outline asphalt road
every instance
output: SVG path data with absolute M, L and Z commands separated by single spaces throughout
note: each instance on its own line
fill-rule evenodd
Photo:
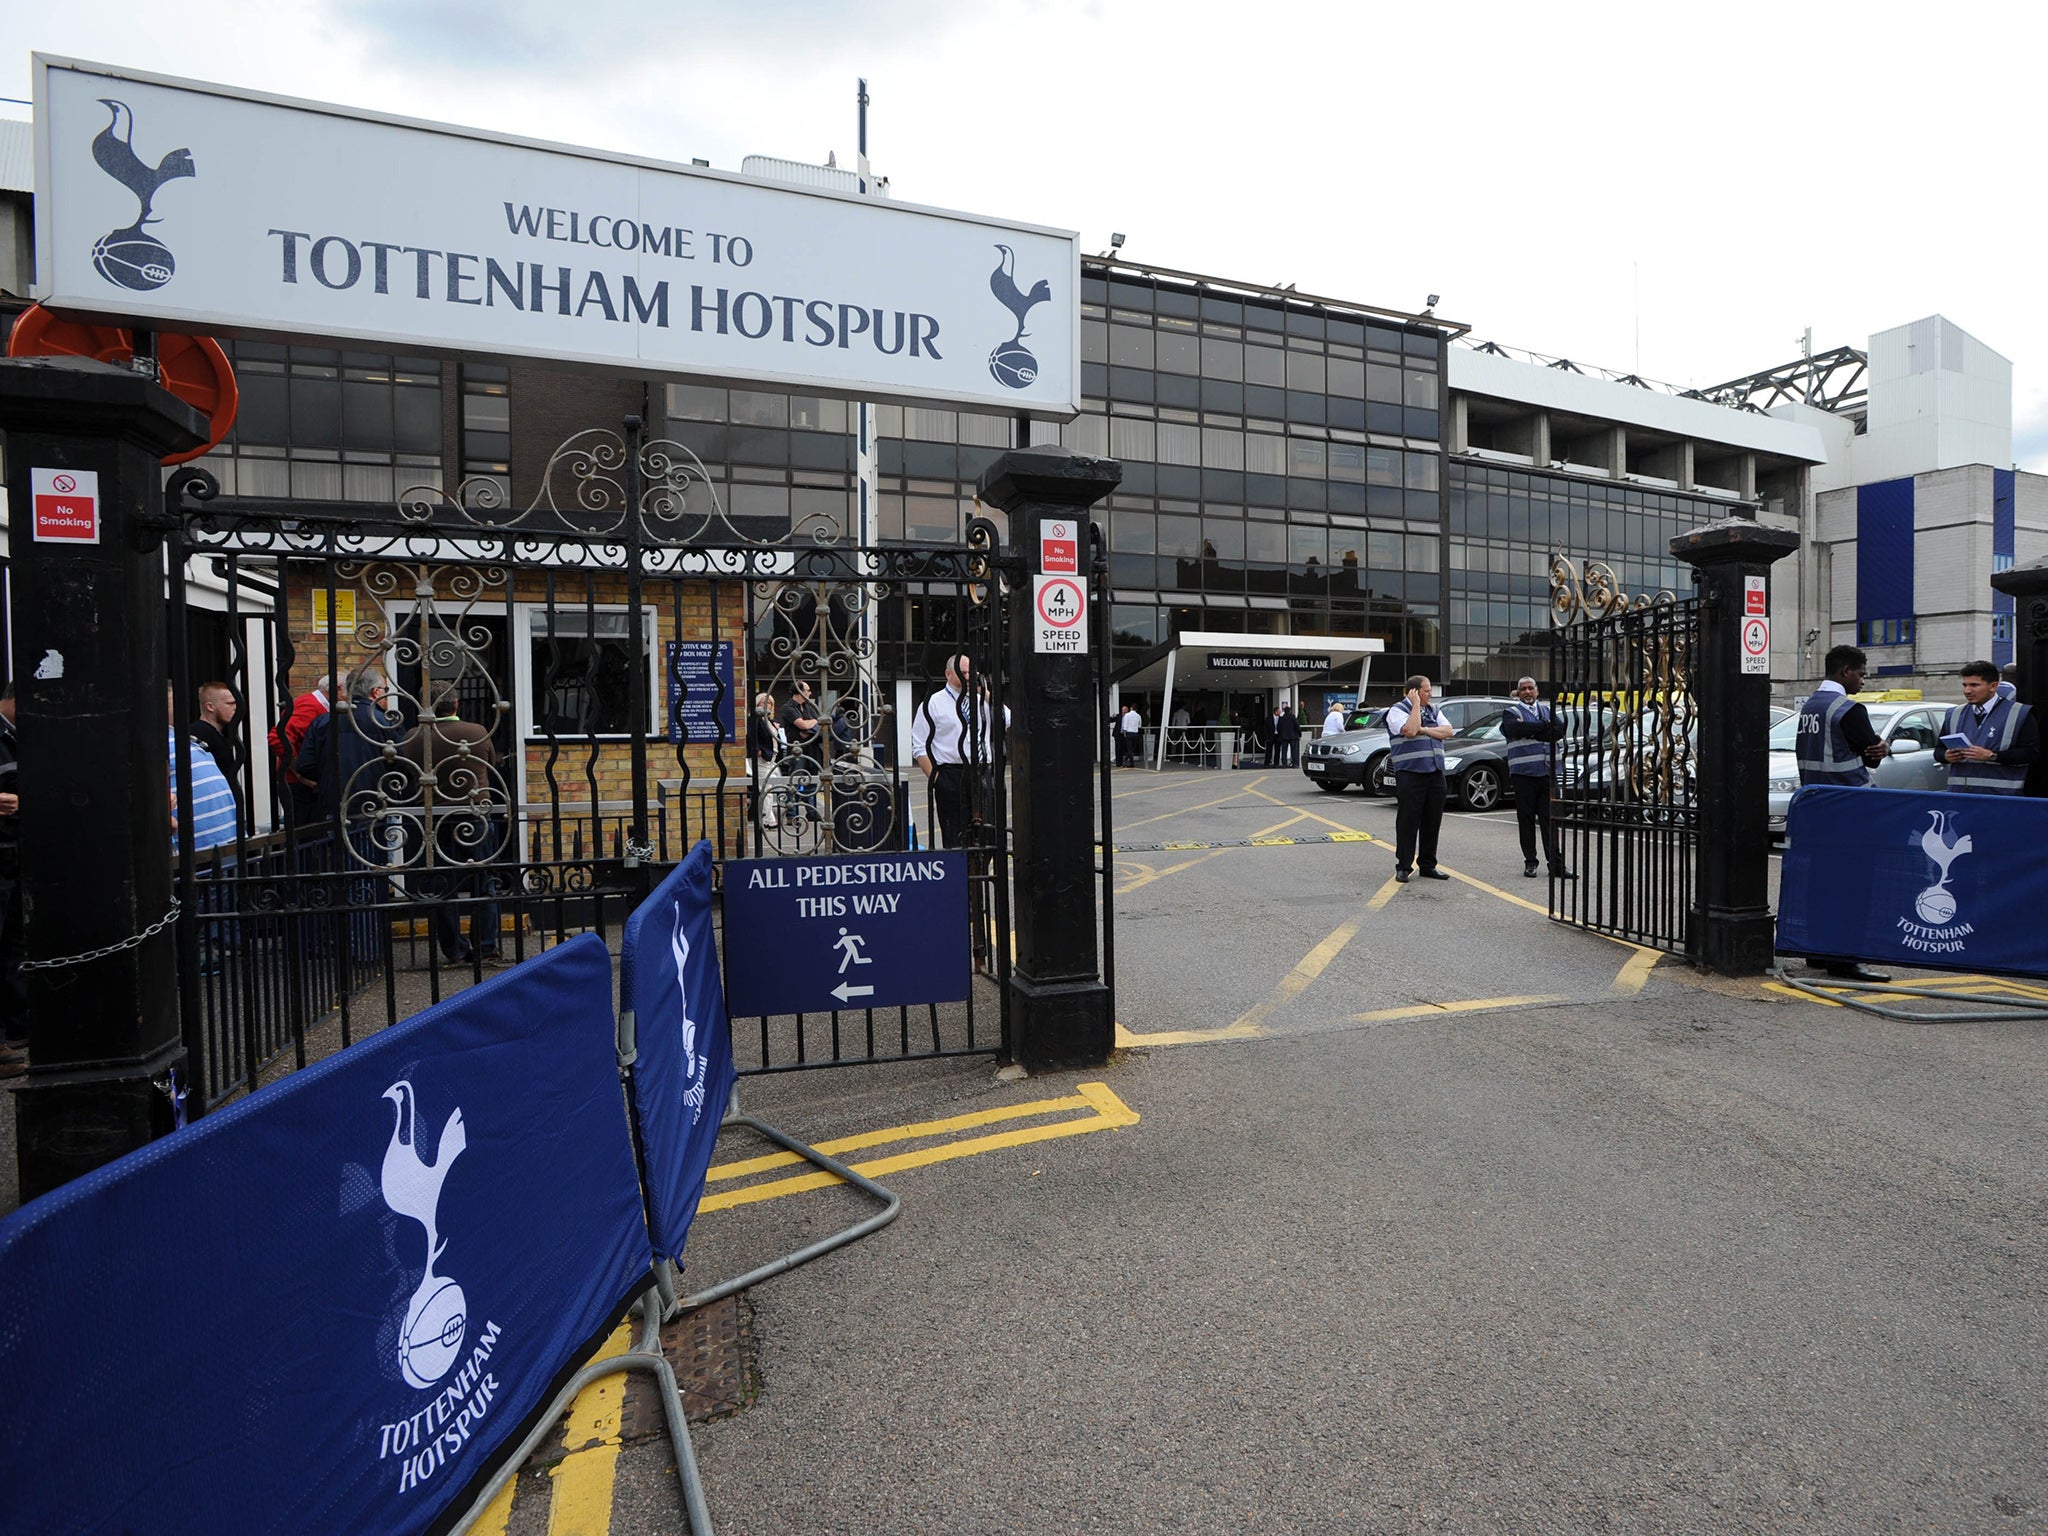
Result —
M 748 1083 L 747 1107 L 812 1140 L 1045 1099 L 1098 1080 L 1141 1117 L 1136 1125 L 947 1159 L 892 1176 L 906 1210 L 884 1233 L 753 1291 L 761 1393 L 748 1410 L 695 1431 L 717 1529 L 725 1533 L 1302 1531 L 2011 1532 L 2048 1529 L 2047 1086 L 2043 1025 L 1901 1025 L 1690 974 L 1549 922 L 1508 897 L 1541 903 L 1542 882 L 1522 880 L 1511 814 L 1450 818 L 1443 858 L 1467 880 L 1386 889 L 1392 854 L 1374 843 L 1132 853 L 1119 859 L 1120 1024 L 1137 1043 L 1103 1071 L 1006 1084 L 983 1063 L 838 1072 Z M 1329 831 L 1315 817 L 1391 838 L 1392 803 L 1319 795 L 1295 773 L 1158 776 L 1118 774 L 1119 844 Z M 848 1191 L 818 1191 L 700 1216 L 690 1255 L 698 1284 L 815 1238 L 862 1207 Z M 668 1457 L 648 1443 L 621 1456 L 609 1526 L 613 1532 L 682 1530 Z M 545 1502 L 521 1498 L 511 1529 L 545 1530 Z

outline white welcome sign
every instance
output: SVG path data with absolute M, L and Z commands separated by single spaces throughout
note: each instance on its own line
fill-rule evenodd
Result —
M 253 93 L 39 54 L 35 60 L 38 298 L 55 309 L 176 329 L 316 335 L 419 350 L 523 356 L 773 385 L 807 393 L 965 405 L 1063 419 L 1079 410 L 1079 252 L 1076 234 Z

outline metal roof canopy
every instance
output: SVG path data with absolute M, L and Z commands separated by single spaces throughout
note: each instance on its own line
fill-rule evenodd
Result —
M 1364 695 L 1371 657 L 1385 651 L 1384 642 L 1378 639 L 1186 631 L 1110 675 L 1112 684 L 1142 688 L 1163 685 L 1162 722 L 1170 717 L 1175 689 L 1272 689 L 1362 661 L 1359 692 Z M 1156 767 L 1163 767 L 1167 733 L 1159 731 Z

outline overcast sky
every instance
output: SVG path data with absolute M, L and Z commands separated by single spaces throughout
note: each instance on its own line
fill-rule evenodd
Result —
M 1793 359 L 1805 326 L 1819 351 L 1939 311 L 2014 362 L 2014 457 L 2048 472 L 2048 334 L 2040 190 L 2027 181 L 2046 21 L 2041 6 L 1845 7 L 1790 3 L 1428 5 L 1012 0 L 833 5 L 814 0 L 695 4 L 679 0 L 171 0 L 9 0 L 0 10 L 0 95 L 28 98 L 35 50 L 409 115 L 735 170 L 746 153 L 852 162 L 857 76 L 869 79 L 871 159 L 901 199 L 1078 230 L 1091 253 L 1123 231 L 1128 258 L 1367 303 L 1419 309 L 1428 293 L 1480 337 L 1687 386 L 1711 384 Z

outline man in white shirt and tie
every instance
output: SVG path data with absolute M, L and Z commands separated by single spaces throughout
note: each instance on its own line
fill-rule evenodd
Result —
M 947 848 L 964 847 L 977 798 L 986 799 L 988 772 L 996 759 L 991 716 L 985 687 L 974 686 L 970 658 L 965 653 L 948 656 L 945 687 L 929 696 L 918 708 L 912 722 L 913 758 L 931 785 L 932 800 L 943 844 Z M 1011 716 L 1006 705 L 1003 714 L 1006 728 Z M 970 765 L 978 770 L 970 780 Z

